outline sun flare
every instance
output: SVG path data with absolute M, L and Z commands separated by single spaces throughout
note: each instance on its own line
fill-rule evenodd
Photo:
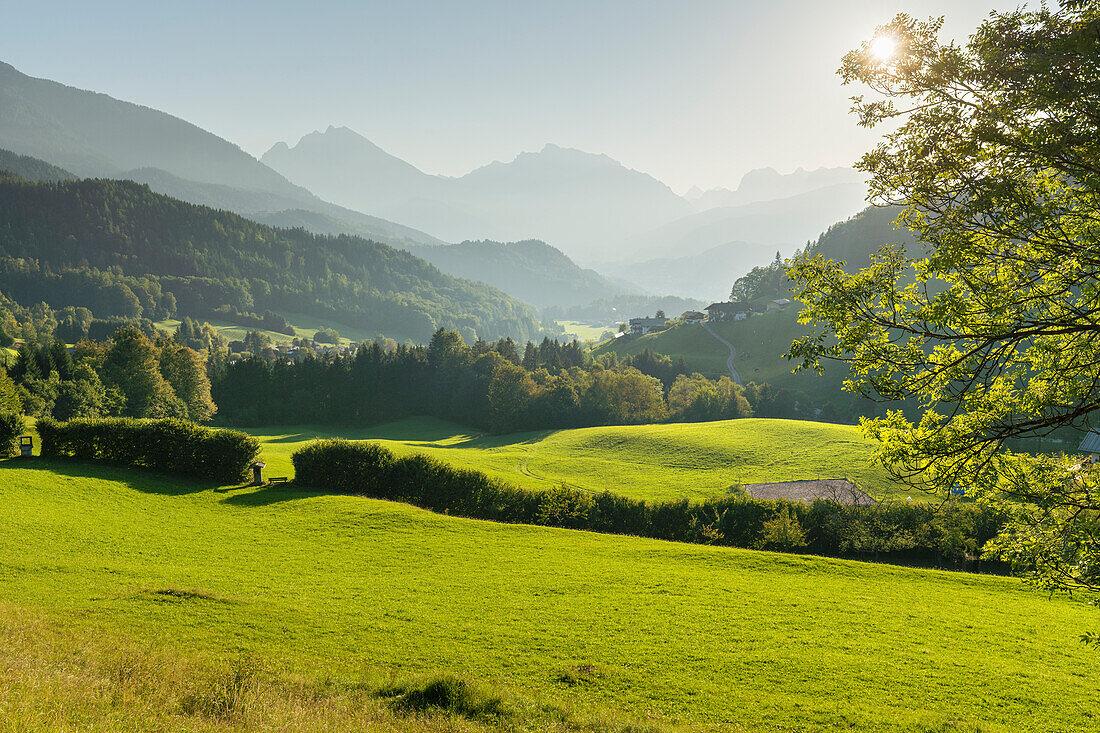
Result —
M 882 62 L 888 61 L 894 57 L 896 50 L 896 40 L 887 36 L 879 36 L 872 41 L 870 49 L 875 58 Z

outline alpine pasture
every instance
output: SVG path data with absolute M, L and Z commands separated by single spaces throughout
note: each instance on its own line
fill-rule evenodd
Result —
M 777 419 L 746 419 L 709 422 L 587 428 L 502 435 L 481 435 L 463 426 L 434 419 L 418 418 L 373 427 L 341 430 L 326 426 L 301 426 L 244 428 L 261 439 L 269 476 L 293 476 L 290 454 L 311 439 L 332 437 L 377 441 L 400 455 L 418 451 L 459 467 L 476 469 L 524 488 L 543 489 L 563 484 L 595 493 L 606 490 L 632 498 L 658 501 L 678 498 L 701 499 L 722 495 L 738 484 L 822 478 L 849 478 L 874 497 L 905 497 L 913 493 L 896 484 L 871 458 L 873 447 L 856 426 Z
M 219 487 L 139 471 L 78 463 L 12 459 L 0 462 L 0 633 L 0 702 L 6 727 L 15 730 L 343 730 L 664 730 L 1093 731 L 1099 693 L 1093 654 L 1076 640 L 1095 612 L 1072 599 L 1040 595 L 1013 579 L 700 546 L 446 517 L 387 502 L 306 492 L 293 486 Z

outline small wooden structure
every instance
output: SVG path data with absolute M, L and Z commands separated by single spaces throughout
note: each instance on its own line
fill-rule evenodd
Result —
M 262 469 L 266 466 L 266 462 L 258 461 L 251 464 L 251 467 L 253 471 L 253 485 L 258 486 L 265 484 L 262 477 Z
M 33 453 L 33 437 L 28 435 L 20 436 L 20 457 L 32 457 Z

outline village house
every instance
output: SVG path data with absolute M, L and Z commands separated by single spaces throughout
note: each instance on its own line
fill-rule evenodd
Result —
M 630 332 L 634 335 L 643 335 L 665 330 L 668 326 L 668 320 L 664 317 L 643 317 L 639 318 L 633 318 L 629 320 Z
M 783 309 L 791 303 L 791 299 L 786 298 L 785 298 L 771 300 L 766 307 L 767 311 L 770 312 Z
M 720 303 L 714 303 L 706 307 L 708 315 L 708 321 L 714 322 L 721 321 L 741 321 L 746 319 L 752 315 L 755 310 L 753 306 L 746 302 L 722 302 Z
M 682 322 L 686 324 L 698 324 L 703 322 L 706 318 L 706 314 L 699 311 L 685 311 L 681 316 Z

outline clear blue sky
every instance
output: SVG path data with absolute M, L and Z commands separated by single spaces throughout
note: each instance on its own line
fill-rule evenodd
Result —
M 835 73 L 841 57 L 900 9 L 918 16 L 947 15 L 947 34 L 963 38 L 990 9 L 1014 7 L 1017 3 L 988 0 L 778 0 L 767 2 L 701 0 L 696 2 L 471 0 L 458 2 L 315 0 L 311 2 L 177 2 L 0 0 L 6 31 L 0 58 L 27 73 L 161 109 L 193 122 L 259 156 L 277 140 L 295 143 L 305 132 L 344 124 L 427 172 L 459 175 L 493 160 L 505 160 L 549 142 L 606 154 L 663 180 L 680 193 L 692 185 L 734 187 L 746 170 L 769 165 L 781 170 L 850 164 L 874 139 L 847 115 L 851 90 L 841 87 Z

